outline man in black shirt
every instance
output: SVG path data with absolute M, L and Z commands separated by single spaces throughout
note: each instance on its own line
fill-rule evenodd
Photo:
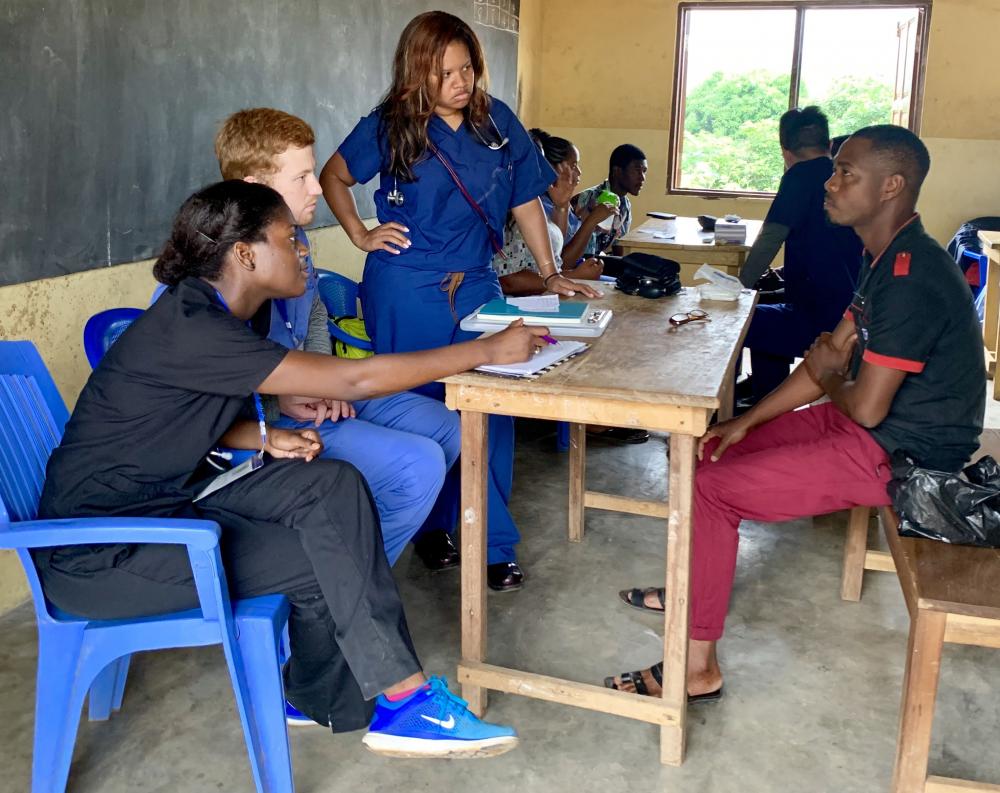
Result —
M 744 286 L 754 287 L 784 244 L 784 298 L 782 302 L 757 307 L 744 345 L 750 349 L 754 401 L 764 398 L 787 377 L 792 360 L 801 355 L 819 333 L 832 330 L 836 326 L 856 284 L 862 244 L 851 227 L 834 225 L 828 221 L 823 209 L 824 185 L 833 171 L 827 118 L 816 106 L 786 111 L 780 119 L 779 138 L 786 169 L 761 231 L 740 273 Z
M 723 679 L 715 648 L 723 632 L 735 568 L 740 520 L 771 522 L 827 513 L 859 505 L 888 505 L 889 454 L 904 449 L 924 467 L 957 472 L 976 449 L 984 414 L 985 382 L 981 335 L 967 284 L 947 253 L 925 233 L 914 210 L 920 187 L 929 169 L 929 154 L 920 139 L 904 128 L 882 124 L 857 131 L 842 147 L 827 185 L 825 207 L 832 222 L 852 226 L 866 246 L 861 279 L 852 303 L 833 333 L 824 333 L 814 342 L 805 359 L 779 387 L 741 417 L 712 426 L 700 442 L 695 482 L 688 690 L 691 697 L 718 698 Z M 606 679 L 607 686 L 659 696 L 662 666 Z M 649 609 L 662 603 L 662 593 L 654 588 L 620 593 L 628 604 Z M 798 410 L 826 395 L 829 402 Z

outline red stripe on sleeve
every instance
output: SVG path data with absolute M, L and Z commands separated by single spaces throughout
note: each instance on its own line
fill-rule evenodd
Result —
M 863 360 L 872 364 L 916 374 L 922 372 L 925 366 L 924 362 L 915 361 L 903 358 L 883 355 L 876 353 L 869 349 L 866 349 L 863 355 Z

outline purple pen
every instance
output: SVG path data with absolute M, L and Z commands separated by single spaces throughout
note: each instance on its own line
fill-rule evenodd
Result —
M 558 344 L 558 341 L 550 335 L 544 335 L 540 337 L 549 344 L 552 345 Z

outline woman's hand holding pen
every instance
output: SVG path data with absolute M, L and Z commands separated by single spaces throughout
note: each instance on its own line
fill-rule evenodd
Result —
M 604 296 L 602 292 L 588 285 L 576 282 L 562 275 L 558 275 L 545 281 L 545 288 L 550 292 L 571 297 L 579 293 L 586 297 L 595 298 L 599 298 Z
M 530 359 L 537 349 L 545 346 L 549 343 L 545 338 L 549 333 L 549 329 L 541 326 L 525 326 L 522 319 L 515 319 L 506 329 L 480 340 L 487 346 L 489 353 L 489 364 L 498 364 L 519 363 Z
M 355 246 L 364 251 L 369 252 L 381 250 L 395 254 L 399 254 L 410 246 L 410 239 L 405 235 L 409 232 L 408 228 L 399 223 L 390 221 L 358 234 L 352 241 Z

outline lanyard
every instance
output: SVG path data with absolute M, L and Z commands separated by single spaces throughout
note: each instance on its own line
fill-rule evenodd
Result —
M 298 348 L 299 338 L 295 335 L 293 326 L 288 316 L 286 302 L 282 299 L 276 299 L 273 301 L 284 325 L 289 332 L 293 347 Z
M 261 398 L 257 392 L 253 392 L 252 395 L 258 420 L 259 429 L 261 440 L 261 448 L 259 453 L 262 457 L 267 441 L 267 437 L 265 415 Z M 215 289 L 215 294 L 222 306 L 230 313 L 232 313 L 225 299 L 219 290 Z M 283 310 L 281 315 L 285 316 Z M 247 325 L 249 328 L 249 321 Z
M 468 191 L 451 165 L 440 150 L 428 139 L 428 146 L 432 153 L 441 163 L 446 170 L 458 189 L 460 193 L 472 209 L 480 218 L 486 227 L 491 245 L 496 253 L 506 260 L 508 256 L 505 252 L 496 232 L 494 231 L 484 210 Z

